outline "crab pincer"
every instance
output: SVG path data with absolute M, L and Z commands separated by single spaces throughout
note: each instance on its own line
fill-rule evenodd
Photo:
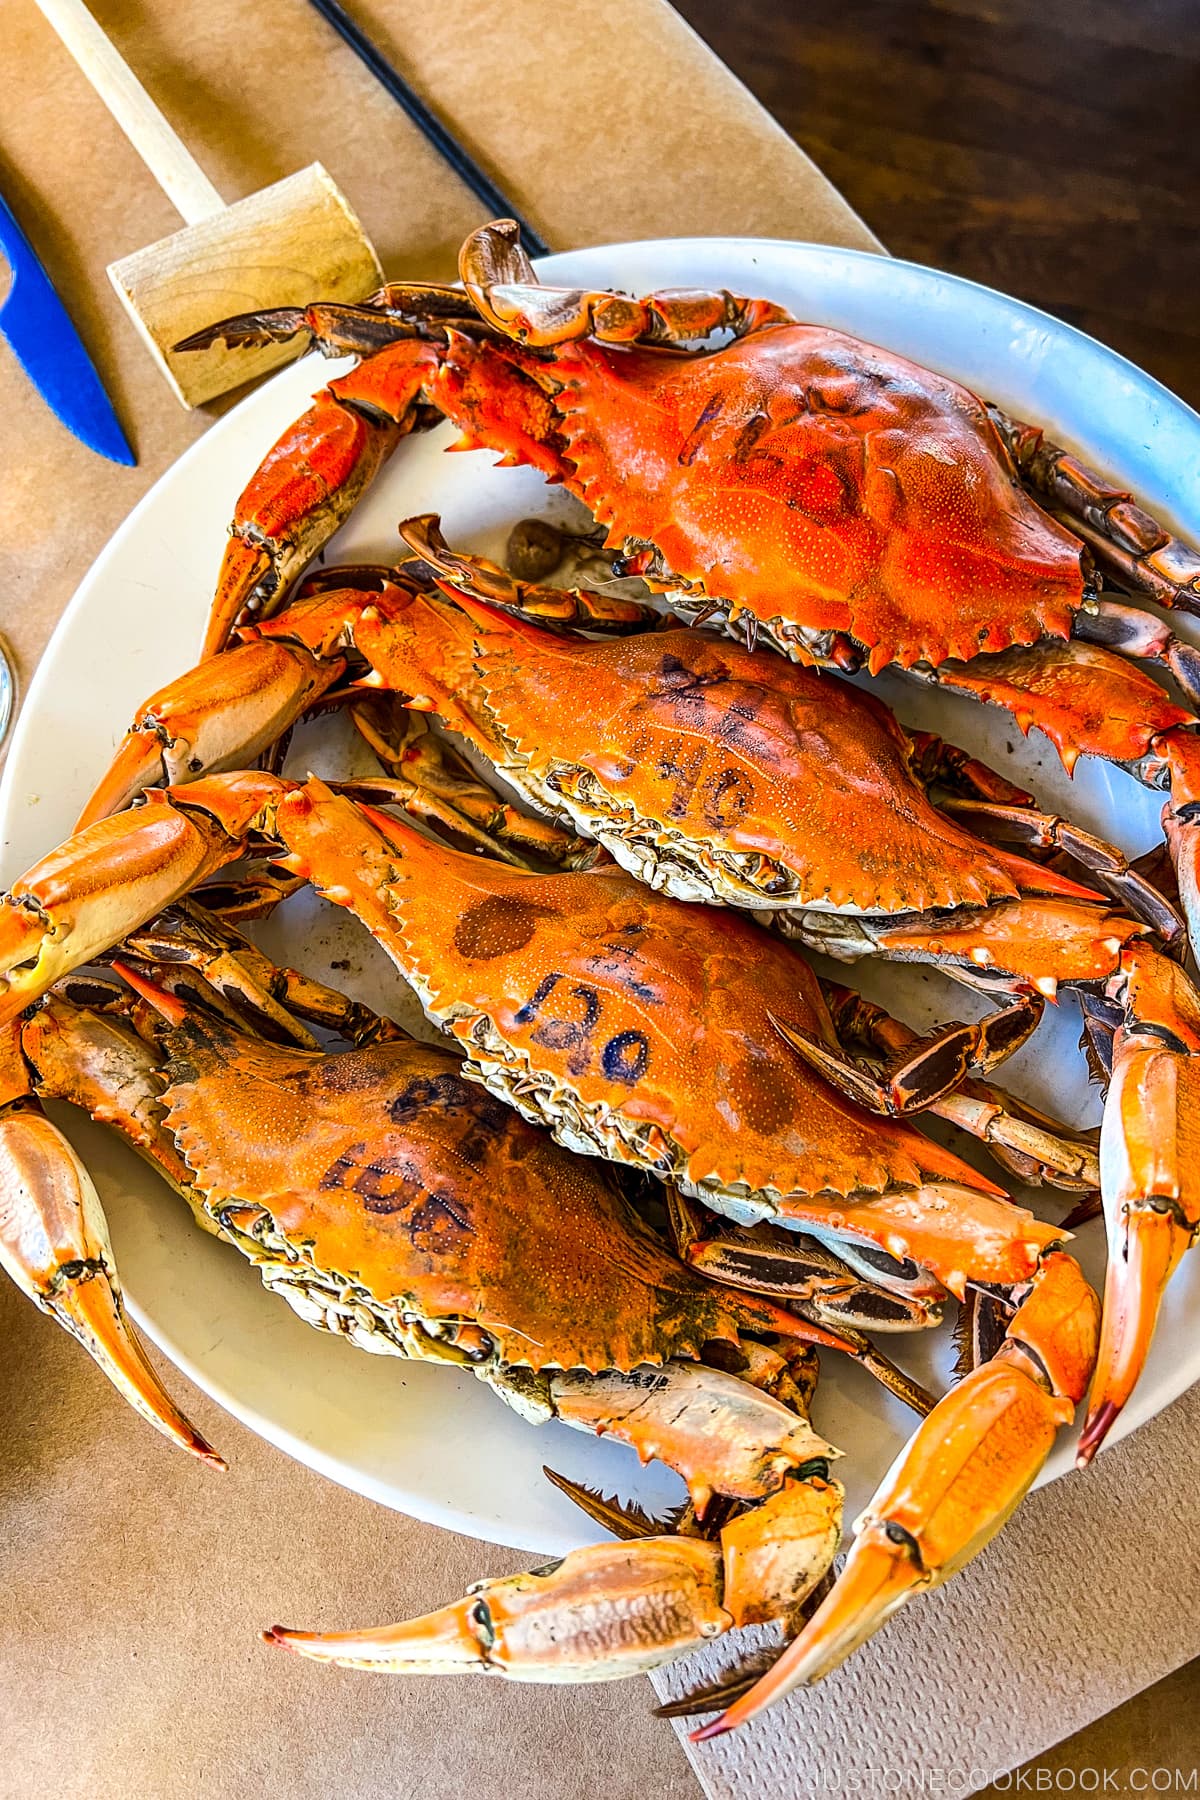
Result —
M 733 1627 L 781 1619 L 787 1627 L 832 1560 L 840 1530 L 841 1487 L 815 1471 L 802 1480 L 786 1480 L 774 1495 L 722 1528 L 717 1539 L 654 1534 L 577 1550 L 543 1569 L 474 1585 L 465 1598 L 422 1618 L 366 1630 L 324 1633 L 274 1626 L 264 1633 L 265 1640 L 315 1661 L 392 1674 L 478 1673 L 531 1682 L 597 1681 L 634 1675 L 676 1659 Z
M 1073 1260 L 1063 1253 L 1047 1256 L 1013 1312 L 995 1355 L 968 1374 L 920 1425 L 856 1523 L 856 1535 L 844 1568 L 825 1599 L 775 1665 L 721 1716 L 692 1734 L 694 1741 L 704 1742 L 738 1727 L 800 1685 L 815 1683 L 839 1664 L 914 1595 L 948 1580 L 996 1534 L 1033 1484 L 1061 1427 L 1070 1421 L 1091 1377 L 1099 1328 L 1099 1303 Z
M 254 760 L 311 708 L 345 671 L 345 659 L 332 651 L 315 656 L 301 645 L 256 641 L 231 648 L 222 657 L 210 657 L 154 694 L 141 706 L 110 767 L 95 788 L 77 822 L 77 831 L 129 806 L 147 788 L 190 782 L 202 775 L 252 767 Z
M 1179 1262 L 1200 1236 L 1200 1177 L 1197 1173 L 1196 1140 L 1200 1116 L 1200 997 L 1184 972 L 1145 945 L 1133 944 L 1107 988 L 1120 1022 L 1114 1037 L 1112 1075 L 1101 1131 L 1102 1190 L 1109 1247 L 1098 1369 L 1079 1446 L 1079 1464 L 1089 1463 L 1128 1399 L 1144 1367 L 1165 1289 Z
M 167 1394 L 127 1318 L 103 1209 L 90 1174 L 61 1130 L 47 1117 L 32 1092 L 15 1026 L 0 1031 L 0 1265 L 24 1294 L 76 1339 L 126 1400 L 165 1436 L 203 1461 L 224 1468 L 222 1459 Z
M 7 1023 L 58 979 L 115 946 L 128 933 L 244 853 L 254 830 L 269 832 L 274 803 L 283 788 L 274 776 L 250 769 L 193 782 L 181 802 L 167 789 L 151 789 L 137 808 L 95 821 L 37 862 L 0 899 L 0 1026 Z
M 562 463 L 552 443 L 552 414 L 545 398 L 512 357 L 468 340 L 442 314 L 415 322 L 371 307 L 314 306 L 228 321 L 198 335 L 183 348 L 218 342 L 265 342 L 302 331 L 329 356 L 367 350 L 364 361 L 317 393 L 309 410 L 282 434 L 238 500 L 203 646 L 204 657 L 220 651 L 241 616 L 267 616 L 282 603 L 296 578 L 346 519 L 402 437 L 444 415 L 460 426 L 459 448 L 476 448 L 486 439 L 514 463 L 529 462 L 551 478 L 562 478 Z

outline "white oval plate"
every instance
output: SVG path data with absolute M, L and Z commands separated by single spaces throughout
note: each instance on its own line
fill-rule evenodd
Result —
M 542 1464 L 661 1506 L 680 1491 L 668 1472 L 556 1425 L 533 1431 L 471 1376 L 364 1354 L 312 1331 L 267 1293 L 241 1257 L 195 1230 L 183 1207 L 122 1144 L 75 1114 L 62 1115 L 100 1183 L 134 1317 L 187 1374 L 249 1426 L 312 1467 L 399 1510 L 493 1541 L 558 1554 L 592 1536 L 590 1524 L 541 1477 Z M 1200 419 L 1147 375 L 1070 327 L 992 291 L 914 265 L 822 247 L 755 240 L 646 242 L 552 257 L 542 265 L 549 280 L 646 292 L 653 287 L 710 284 L 775 298 L 804 318 L 848 330 L 943 370 L 1078 449 L 1181 531 L 1200 537 Z M 159 481 L 117 532 L 81 584 L 36 672 L 10 752 L 0 802 L 3 871 L 8 880 L 64 836 L 140 700 L 194 662 L 234 500 L 257 461 L 332 369 L 311 359 L 285 369 L 218 423 Z M 510 522 L 530 513 L 560 514 L 566 502 L 528 471 L 495 471 L 489 453 L 442 455 L 452 433 L 446 428 L 406 442 L 333 547 L 329 560 L 392 558 L 401 517 L 440 510 L 452 543 L 496 555 Z M 1030 782 L 1045 800 L 1135 852 L 1156 840 L 1159 804 L 1131 780 L 1090 764 L 1069 784 L 1043 738 L 1022 742 L 1003 716 L 945 700 L 890 676 L 877 684 L 910 723 L 929 724 Z M 840 1467 L 854 1506 L 870 1493 L 913 1420 L 856 1370 L 827 1359 L 816 1407 L 819 1427 L 848 1453 Z M 408 1021 L 416 1014 L 397 976 L 345 917 L 304 896 L 278 916 L 269 945 L 317 973 L 346 962 L 331 978 Z M 1152 1416 L 1200 1375 L 1200 1339 L 1190 1326 L 1200 1305 L 1200 1256 L 1174 1281 L 1147 1372 L 1114 1437 Z M 1096 1118 L 1076 1047 L 1078 1020 L 1069 1001 L 1010 1065 L 1005 1079 L 1029 1097 L 1080 1120 Z M 856 979 L 915 1022 L 970 1010 L 970 999 L 927 973 L 864 966 Z M 298 742 L 292 763 L 334 773 L 347 757 L 347 732 L 325 725 Z M 945 1383 L 952 1359 L 947 1336 L 890 1341 L 923 1379 Z M 1103 1273 L 1103 1237 L 1093 1225 L 1078 1240 L 1092 1279 Z M 1070 1445 L 1061 1444 L 1043 1480 L 1070 1467 Z

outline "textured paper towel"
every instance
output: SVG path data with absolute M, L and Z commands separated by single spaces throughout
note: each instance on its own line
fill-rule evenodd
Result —
M 1200 1389 L 1193 1389 L 1141 1430 L 1103 1454 L 1092 1468 L 1030 1496 L 999 1538 L 944 1589 L 920 1598 L 819 1687 L 799 1692 L 740 1732 L 688 1751 L 707 1791 L 716 1800 L 743 1800 L 750 1794 L 784 1796 L 932 1792 L 954 1800 L 1021 1764 L 1200 1653 L 1200 1500 Z M 673 1696 L 728 1670 L 734 1658 L 721 1643 L 653 1678 L 661 1697 Z

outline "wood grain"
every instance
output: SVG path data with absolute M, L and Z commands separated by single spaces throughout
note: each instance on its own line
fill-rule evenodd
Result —
M 817 162 L 893 253 L 974 278 L 1043 307 L 1132 358 L 1193 404 L 1200 404 L 1200 231 L 1196 228 L 1200 183 L 1200 9 L 1193 0 L 1024 0 L 853 0 L 841 5 L 753 0 L 677 0 L 678 8 Z
M 278 367 L 307 347 L 299 337 L 251 350 L 218 344 L 199 352 L 176 354 L 173 347 L 192 333 L 240 312 L 304 305 L 313 300 L 357 302 L 383 284 L 383 272 L 375 252 L 349 202 L 320 163 L 314 164 L 109 265 L 108 273 L 135 326 L 183 406 L 194 408 Z

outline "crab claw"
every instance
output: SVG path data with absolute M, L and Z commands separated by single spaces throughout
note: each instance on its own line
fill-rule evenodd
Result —
M 25 1103 L 0 1117 L 0 1264 L 28 1297 L 76 1338 L 133 1408 L 176 1443 L 199 1458 L 223 1469 L 226 1465 L 165 1392 L 126 1319 L 101 1204 L 90 1177 L 62 1132 L 33 1104 Z
M 266 616 L 282 602 L 292 582 L 347 518 L 399 440 L 416 423 L 416 404 L 425 382 L 437 368 L 438 355 L 430 345 L 409 339 L 391 343 L 319 392 L 307 412 L 285 430 L 238 499 L 203 646 L 205 658 L 220 651 L 241 613 L 248 607 Z
M 317 658 L 299 644 L 258 639 L 232 648 L 218 660 L 209 659 L 154 694 L 140 709 L 111 766 L 94 791 L 77 823 L 76 831 L 125 808 L 149 785 L 183 785 L 203 774 L 248 767 L 320 698 L 345 669 L 344 657 Z
M 914 1594 L 940 1584 L 968 1560 L 1002 1527 L 1036 1477 L 1059 1427 L 1074 1410 L 1042 1392 L 1028 1374 L 993 1363 L 972 1372 L 939 1405 L 914 1435 L 855 1527 L 857 1533 L 841 1575 L 802 1633 L 755 1687 L 714 1722 L 692 1734 L 701 1743 L 736 1728 L 801 1685 L 817 1683 L 879 1629 Z
M 1163 1295 L 1174 1270 L 1195 1239 L 1195 1228 L 1184 1223 L 1173 1209 L 1152 1206 L 1126 1210 L 1118 1243 L 1110 1255 L 1105 1284 L 1103 1323 L 1098 1359 L 1098 1375 L 1077 1452 L 1077 1465 L 1084 1468 L 1096 1454 L 1140 1377 L 1154 1332 Z
M 843 1492 L 839 1484 L 816 1472 L 801 1479 L 789 1479 L 759 1506 L 736 1515 L 721 1531 L 718 1543 L 696 1536 L 638 1535 L 576 1551 L 539 1570 L 475 1584 L 465 1598 L 436 1612 L 395 1626 L 324 1635 L 272 1626 L 263 1639 L 314 1660 L 394 1674 L 490 1673 L 535 1682 L 599 1681 L 633 1675 L 669 1662 L 733 1627 L 781 1618 L 790 1623 L 829 1567 L 840 1537 Z
M 1101 1132 L 1101 1175 L 1109 1246 L 1104 1315 L 1096 1378 L 1079 1447 L 1080 1465 L 1090 1462 L 1131 1393 L 1144 1365 L 1166 1285 L 1186 1251 L 1200 1234 L 1200 1182 L 1191 1152 L 1200 1102 L 1200 997 L 1179 967 L 1145 949 L 1127 959 L 1122 974 L 1127 1021 L 1114 1037 L 1112 1077 Z
M 661 1537 L 603 1544 L 576 1551 L 546 1569 L 476 1584 L 462 1600 L 418 1619 L 386 1627 L 326 1635 L 272 1626 L 263 1639 L 317 1661 L 396 1674 L 493 1673 L 519 1680 L 564 1682 L 618 1678 L 648 1670 L 725 1631 L 733 1621 L 720 1602 L 722 1556 L 719 1547 L 696 1538 Z
M 289 785 L 264 771 L 239 771 L 197 780 L 183 790 L 183 803 L 176 804 L 172 790 L 151 790 L 139 807 L 93 823 L 44 856 L 0 898 L 0 1026 L 9 1022 L 61 977 L 95 958 L 241 854 L 251 831 L 267 829 L 275 800 Z
M 840 1577 L 798 1637 L 760 1681 L 715 1721 L 693 1734 L 693 1741 L 705 1741 L 737 1727 L 799 1686 L 819 1681 L 867 1639 L 913 1594 L 939 1585 L 965 1565 L 1003 1525 L 1036 1479 L 1060 1427 L 1070 1421 L 1091 1373 L 1099 1322 L 1099 1303 L 1071 1257 L 1054 1252 L 1045 1258 L 994 1359 L 975 1369 L 942 1400 L 909 1441 L 856 1525 L 856 1537 Z
M 220 651 L 244 608 L 255 606 L 268 613 L 286 594 L 293 580 L 350 513 L 397 440 L 396 426 L 342 404 L 332 388 L 320 392 L 307 412 L 284 432 L 238 499 L 201 653 L 205 659 Z

